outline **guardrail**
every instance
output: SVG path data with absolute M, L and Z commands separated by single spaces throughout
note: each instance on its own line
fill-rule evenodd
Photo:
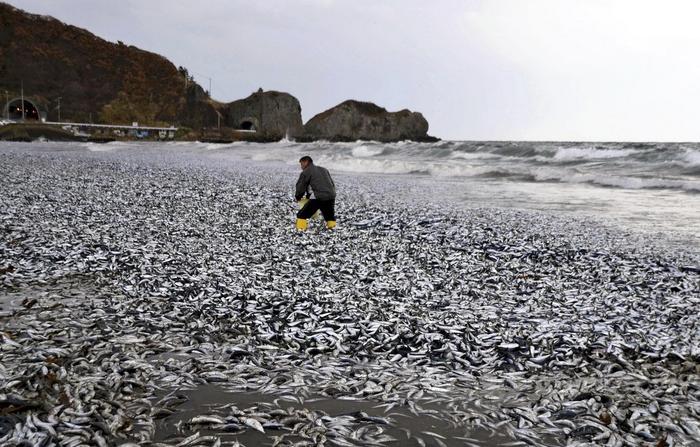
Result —
M 94 127 L 114 129 L 133 130 L 141 130 L 164 131 L 176 131 L 179 129 L 173 126 L 167 127 L 143 126 L 124 125 L 108 124 L 83 123 L 69 122 L 54 122 L 46 121 L 41 124 L 77 127 Z

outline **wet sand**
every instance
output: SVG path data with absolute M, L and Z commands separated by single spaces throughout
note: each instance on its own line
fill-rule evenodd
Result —
M 286 409 L 304 410 L 318 416 L 322 415 L 331 417 L 356 416 L 360 411 L 368 416 L 364 421 L 356 423 L 355 428 L 373 426 L 397 440 L 387 445 L 421 446 L 419 439 L 427 445 L 437 445 L 436 438 L 448 446 L 464 446 L 466 442 L 472 442 L 478 445 L 491 446 L 512 445 L 513 438 L 483 429 L 467 429 L 450 424 L 436 416 L 412 414 L 407 408 L 394 408 L 389 411 L 383 411 L 380 403 L 361 400 L 339 399 L 331 399 L 323 396 L 304 399 L 293 396 L 272 396 L 255 393 L 230 392 L 218 385 L 203 385 L 194 390 L 181 392 L 187 399 L 174 415 L 161 419 L 156 426 L 156 432 L 154 440 L 168 442 L 183 439 L 194 430 L 198 430 L 204 435 L 219 435 L 223 441 L 237 441 L 245 445 L 270 445 L 283 434 L 289 434 L 286 439 L 291 442 L 303 442 L 303 437 L 294 437 L 290 429 L 272 426 L 263 433 L 253 430 L 242 430 L 242 433 L 222 433 L 206 425 L 187 425 L 188 420 L 203 414 L 225 417 L 229 413 L 231 404 L 240 409 L 246 409 L 251 413 L 264 413 L 267 408 L 282 407 Z M 375 424 L 371 424 L 373 418 L 387 420 Z M 427 410 L 435 410 L 426 406 Z

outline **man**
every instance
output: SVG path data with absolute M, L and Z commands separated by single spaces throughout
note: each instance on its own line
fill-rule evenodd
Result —
M 336 225 L 334 209 L 336 193 L 334 183 L 327 169 L 313 164 L 313 160 L 308 156 L 304 156 L 299 161 L 302 171 L 296 184 L 296 189 L 295 198 L 297 202 L 301 201 L 306 195 L 307 199 L 310 195 L 309 186 L 313 192 L 314 198 L 307 201 L 301 210 L 297 213 L 296 228 L 302 231 L 306 230 L 308 225 L 308 219 L 312 217 L 319 209 L 322 213 L 328 229 L 333 229 Z

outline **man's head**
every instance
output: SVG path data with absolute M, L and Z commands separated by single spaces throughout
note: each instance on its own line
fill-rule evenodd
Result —
M 313 163 L 313 161 L 311 157 L 307 156 L 304 156 L 300 158 L 299 162 L 302 170 L 307 168 L 307 167 Z

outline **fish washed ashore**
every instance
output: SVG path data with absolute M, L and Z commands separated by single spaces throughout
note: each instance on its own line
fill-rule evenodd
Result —
M 611 445 L 697 445 L 700 441 L 700 272 L 697 254 L 632 240 L 610 228 L 572 217 L 520 210 L 464 209 L 422 199 L 423 190 L 406 178 L 338 175 L 338 231 L 325 231 L 319 222 L 300 235 L 293 230 L 292 185 L 298 172 L 282 166 L 242 160 L 225 163 L 194 157 L 176 150 L 92 152 L 74 145 L 0 145 L 0 446 L 154 445 L 177 446 L 260 445 Z

